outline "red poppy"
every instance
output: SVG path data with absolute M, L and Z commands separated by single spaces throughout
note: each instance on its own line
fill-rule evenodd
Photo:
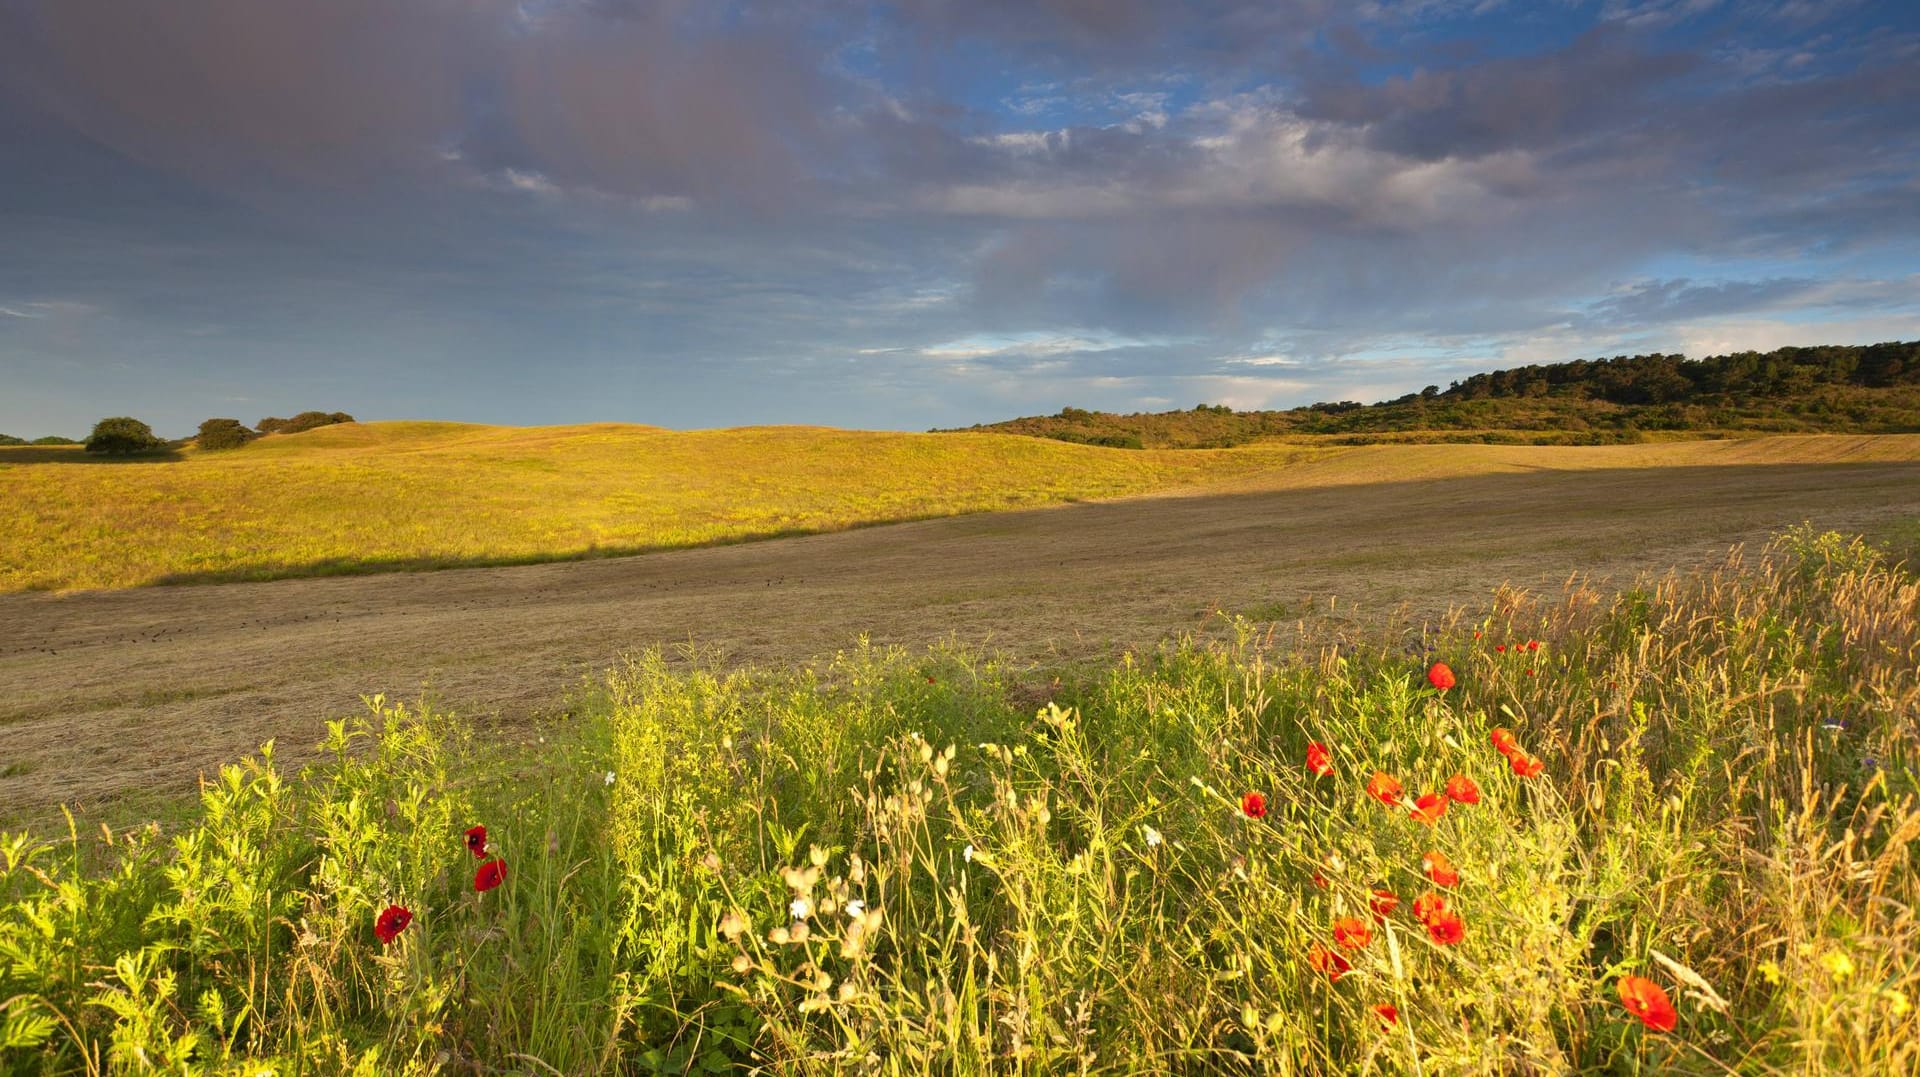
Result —
M 1373 888 L 1369 897 L 1369 906 L 1375 916 L 1383 919 L 1390 915 L 1398 905 L 1400 899 L 1390 891 L 1383 888 Z
M 465 839 L 468 850 L 477 858 L 484 858 L 486 854 L 487 842 L 487 828 L 483 825 L 476 825 L 465 831 Z
M 496 859 L 487 861 L 480 865 L 474 878 L 474 888 L 476 892 L 485 892 L 500 886 L 507 874 L 507 866 L 503 860 Z
M 1516 750 L 1509 758 L 1510 766 L 1514 774 L 1523 778 L 1532 778 L 1540 774 L 1544 767 L 1544 762 L 1537 757 L 1522 751 Z
M 1396 805 L 1403 794 L 1403 787 L 1397 779 L 1381 771 L 1375 771 L 1369 779 L 1365 788 L 1367 793 L 1387 805 Z
M 1458 871 L 1446 855 L 1436 850 L 1430 850 L 1421 857 L 1421 870 L 1435 885 L 1446 887 L 1457 886 L 1459 879 Z
M 1306 768 L 1317 777 L 1326 777 L 1331 775 L 1334 769 L 1330 752 L 1324 744 L 1316 742 L 1309 744 L 1306 753 Z
M 1452 911 L 1443 909 L 1432 916 L 1426 922 L 1431 940 L 1440 945 L 1456 945 L 1464 939 L 1464 922 L 1460 916 Z
M 1307 960 L 1311 967 L 1327 976 L 1330 982 L 1334 982 L 1351 969 L 1351 964 L 1344 956 L 1316 942 L 1309 950 Z
M 1371 1007 L 1371 1011 L 1386 1025 L 1392 1025 L 1397 1024 L 1398 1015 L 1396 1006 L 1386 1003 L 1382 1003 Z
M 1333 936 L 1337 944 L 1346 949 L 1362 949 L 1370 943 L 1372 935 L 1371 927 L 1366 920 L 1358 917 L 1344 917 L 1335 920 L 1332 925 Z
M 1463 775 L 1457 774 L 1449 779 L 1445 788 L 1446 797 L 1450 800 L 1471 805 L 1478 804 L 1480 800 L 1480 791 L 1476 783 Z
M 1447 812 L 1448 798 L 1445 793 L 1427 793 L 1419 797 L 1410 813 L 1412 819 L 1425 825 L 1432 826 Z
M 1623 1006 L 1649 1029 L 1664 1032 L 1672 1031 L 1677 1023 L 1677 1013 L 1665 991 L 1655 981 L 1642 977 L 1630 975 L 1621 978 L 1618 984 L 1618 993 Z
M 1414 901 L 1412 909 L 1415 919 L 1424 924 L 1430 921 L 1437 915 L 1446 911 L 1446 902 L 1444 897 L 1435 891 L 1429 891 Z
M 1267 808 L 1265 796 L 1258 792 L 1249 792 L 1244 794 L 1240 803 L 1240 809 L 1245 816 L 1252 819 L 1262 819 L 1267 813 Z
M 397 905 L 391 905 L 377 915 L 374 927 L 376 936 L 382 944 L 390 944 L 411 923 L 412 915 L 408 909 Z
M 1442 662 L 1436 662 L 1428 670 L 1427 677 L 1431 685 L 1436 689 L 1443 692 L 1455 686 L 1457 681 L 1453 672 L 1448 665 Z
M 1512 732 L 1504 727 L 1492 729 L 1490 736 L 1493 745 L 1501 755 L 1510 757 L 1514 752 L 1520 750 L 1517 741 Z

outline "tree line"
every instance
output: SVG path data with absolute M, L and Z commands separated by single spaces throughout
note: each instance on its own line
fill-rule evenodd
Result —
M 42 446 L 83 444 L 85 452 L 109 455 L 123 455 L 153 452 L 182 447 L 190 443 L 205 451 L 238 448 L 263 435 L 299 433 L 324 426 L 355 422 L 353 416 L 344 412 L 303 411 L 289 418 L 267 417 L 260 420 L 251 428 L 233 418 L 210 418 L 201 423 L 196 434 L 189 438 L 170 440 L 157 436 L 147 422 L 128 416 L 102 418 L 82 443 L 65 437 L 49 436 L 30 441 L 0 433 L 0 446 L 28 444 Z

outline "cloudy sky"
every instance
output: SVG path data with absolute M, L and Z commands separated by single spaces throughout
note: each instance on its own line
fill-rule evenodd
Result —
M 688 0 L 0 0 L 0 432 L 82 435 L 98 416 L 130 412 L 177 436 L 204 419 L 343 409 L 363 418 L 420 417 L 529 424 L 621 419 L 683 428 L 773 422 L 920 430 L 1081 406 L 1118 410 L 1380 399 L 1501 365 L 1653 350 L 1704 354 L 1785 344 L 1920 338 L 1920 5 L 1908 0 L 962 0 L 703 2 Z

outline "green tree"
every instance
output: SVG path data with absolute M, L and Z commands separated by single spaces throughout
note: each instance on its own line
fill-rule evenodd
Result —
M 239 448 L 258 435 L 233 418 L 211 418 L 201 423 L 196 439 L 199 448 L 206 450 L 215 450 Z
M 125 416 L 105 418 L 96 423 L 85 444 L 85 452 L 105 454 L 125 454 L 151 451 L 164 447 L 164 442 L 155 435 L 147 423 Z

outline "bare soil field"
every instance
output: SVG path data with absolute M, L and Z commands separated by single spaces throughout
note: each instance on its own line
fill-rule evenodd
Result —
M 1586 448 L 1522 446 L 1367 446 L 1201 491 L 936 520 L 758 543 L 583 562 L 219 585 L 0 595 L 0 823 L 43 818 L 61 802 L 110 813 L 191 788 L 196 777 L 274 737 L 283 756 L 297 760 L 321 736 L 324 720 L 357 710 L 365 693 L 429 697 L 516 729 L 552 711 L 624 654 L 652 646 L 696 643 L 739 663 L 802 660 L 846 647 L 864 632 L 876 642 L 916 645 L 952 638 L 1050 662 L 1099 657 L 1218 623 L 1216 608 L 1284 621 L 1330 614 L 1408 628 L 1484 599 L 1499 584 L 1555 589 L 1574 571 L 1600 584 L 1623 585 L 1642 572 L 1700 563 L 1798 522 L 1870 533 L 1920 517 L 1920 436 L 1807 437 Z

